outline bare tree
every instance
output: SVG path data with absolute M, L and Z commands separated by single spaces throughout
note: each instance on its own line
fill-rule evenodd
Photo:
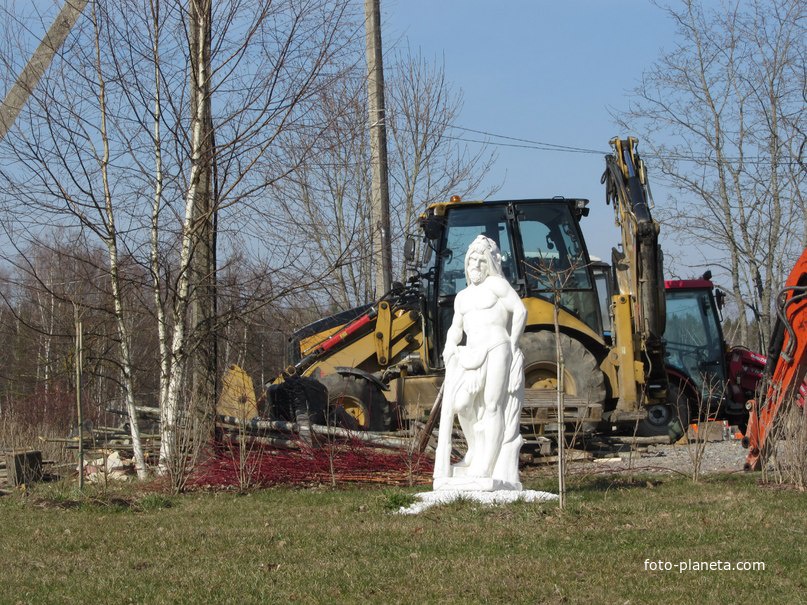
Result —
M 274 194 L 283 224 L 298 235 L 302 253 L 297 262 L 307 263 L 314 257 L 333 269 L 320 288 L 323 294 L 316 302 L 325 307 L 345 309 L 373 298 L 373 285 L 370 205 L 369 140 L 367 136 L 363 80 L 356 71 L 321 92 L 317 100 L 317 117 L 329 126 L 316 143 L 307 161 L 301 163 L 283 189 L 278 188 Z M 291 141 L 296 149 L 300 146 Z
M 115 320 L 117 325 L 120 353 L 123 391 L 128 415 L 133 452 L 133 457 L 138 478 L 145 479 L 147 474 L 136 409 L 134 379 L 132 365 L 131 338 L 123 299 L 118 248 L 119 239 L 109 171 L 110 157 L 110 141 L 107 127 L 106 84 L 101 56 L 100 22 L 96 3 L 93 1 L 91 15 L 94 33 L 96 66 L 96 99 L 100 121 L 98 134 L 100 138 L 101 147 L 99 161 L 101 191 L 99 195 L 102 201 L 97 223 L 103 231 L 100 235 L 107 248 L 109 273 Z
M 150 0 L 141 4 L 121 0 L 92 4 L 92 18 L 81 20 L 24 110 L 12 136 L 2 144 L 4 195 L 15 202 L 7 216 L 15 237 L 35 242 L 51 229 L 74 226 L 108 245 L 110 275 L 115 272 L 115 259 L 125 255 L 150 269 L 160 341 L 160 403 L 163 409 L 162 461 L 172 459 L 177 417 L 188 403 L 186 365 L 200 341 L 199 323 L 208 331 L 210 322 L 193 322 L 188 308 L 201 279 L 190 270 L 212 216 L 217 215 L 224 253 L 238 246 L 258 217 L 268 217 L 264 194 L 274 184 L 286 177 L 305 154 L 285 155 L 282 141 L 287 137 L 313 145 L 324 127 L 307 119 L 312 99 L 335 79 L 356 30 L 347 1 L 219 2 L 195 1 L 193 12 L 178 0 Z M 274 257 L 253 264 L 266 270 L 258 279 L 270 285 L 256 294 L 277 297 L 307 281 L 282 270 L 294 252 L 285 237 L 274 238 Z M 199 60 L 198 27 L 210 28 L 210 59 Z M 201 186 L 211 164 L 214 186 Z M 212 118 L 201 116 L 204 107 L 212 107 Z M 216 147 L 208 144 L 215 130 Z
M 288 225 L 295 221 L 304 236 L 302 245 L 307 257 L 317 256 L 335 268 L 322 289 L 323 296 L 314 302 L 331 308 L 344 309 L 373 299 L 373 276 L 369 262 L 371 255 L 369 141 L 366 129 L 364 80 L 357 68 L 346 73 L 345 78 L 323 93 L 318 106 L 320 119 L 329 125 L 307 162 L 295 173 L 294 186 L 277 194 Z M 430 202 L 448 200 L 452 194 L 465 195 L 473 192 L 482 199 L 492 192 L 478 191 L 494 157 L 484 148 L 473 155 L 447 135 L 459 112 L 462 98 L 446 82 L 442 66 L 432 64 L 406 50 L 397 54 L 389 66 L 391 75 L 386 76 L 387 94 L 386 110 L 390 149 L 389 160 L 393 259 L 399 259 L 405 236 L 414 231 L 416 218 Z M 397 263 L 396 274 L 402 277 L 403 265 Z
M 665 53 L 643 76 L 627 111 L 613 114 L 622 127 L 642 133 L 642 142 L 653 150 L 649 155 L 664 178 L 680 195 L 658 208 L 667 235 L 705 251 L 703 264 L 721 268 L 731 281 L 730 290 L 743 318 L 747 309 L 753 309 L 761 343 L 769 340 L 772 293 L 783 279 L 803 244 L 807 231 L 802 190 L 804 181 L 803 152 L 805 141 L 805 4 L 799 0 L 758 0 L 728 3 L 715 10 L 704 8 L 699 0 L 686 0 L 663 8 L 679 28 L 675 49 Z M 741 341 L 750 343 L 745 320 L 739 323 Z
M 496 191 L 491 189 L 481 190 L 482 184 L 495 158 L 494 154 L 483 145 L 475 154 L 453 139 L 449 134 L 462 109 L 462 97 L 460 92 L 452 90 L 446 81 L 443 65 L 430 63 L 420 55 L 407 48 L 396 53 L 394 65 L 395 77 L 390 80 L 389 93 L 390 128 L 392 135 L 394 160 L 391 165 L 393 189 L 395 223 L 393 230 L 399 251 L 405 236 L 414 231 L 416 218 L 430 203 L 447 200 L 453 195 L 465 196 L 474 195 L 476 199 L 484 199 Z
M 213 328 L 210 312 L 196 321 L 189 317 L 190 303 L 198 296 L 203 284 L 213 282 L 213 241 L 220 217 L 238 218 L 238 205 L 253 208 L 270 184 L 286 176 L 305 153 L 295 156 L 280 153 L 282 140 L 293 131 L 298 138 L 301 131 L 316 141 L 322 126 L 304 121 L 312 98 L 332 80 L 325 70 L 339 61 L 347 39 L 342 34 L 348 15 L 346 2 L 222 3 L 213 8 L 209 1 L 195 3 L 189 14 L 177 10 L 179 18 L 188 31 L 188 62 L 192 70 L 187 89 L 191 120 L 185 156 L 179 155 L 184 175 L 181 192 L 184 199 L 181 230 L 175 235 L 180 244 L 176 277 L 168 289 L 174 294 L 169 322 L 172 332 L 163 367 L 167 378 L 162 405 L 163 442 L 160 460 L 171 461 L 178 454 L 170 449 L 176 441 L 175 427 L 180 413 L 180 394 L 186 379 L 185 364 Z M 158 89 L 164 84 L 165 63 L 159 50 L 157 33 L 152 50 Z M 170 133 L 174 144 L 183 139 L 181 112 Z M 152 233 L 159 233 L 160 199 L 154 197 Z M 152 141 L 160 167 L 166 165 L 158 137 Z M 174 112 L 178 91 L 167 88 L 168 102 Z M 152 235 L 152 266 L 160 243 Z M 165 106 L 155 94 L 154 107 L 161 115 Z M 153 18 L 153 30 L 166 31 L 160 19 Z M 214 101 L 218 110 L 209 116 Z M 163 290 L 157 280 L 154 292 Z M 206 357 L 214 356 L 208 345 Z

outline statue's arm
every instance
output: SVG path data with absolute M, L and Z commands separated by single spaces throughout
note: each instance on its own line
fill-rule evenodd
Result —
M 515 351 L 518 346 L 519 339 L 524 330 L 527 317 L 527 311 L 517 292 L 507 282 L 505 287 L 500 295 L 502 303 L 505 307 L 512 315 L 511 330 L 510 337 L 512 350 Z
M 458 293 L 454 303 L 454 314 L 452 322 L 447 333 L 443 354 L 444 364 L 447 366 L 451 357 L 455 354 L 458 346 L 462 339 L 463 329 L 463 314 L 460 306 L 461 298 Z
M 511 290 L 514 301 L 513 306 L 514 306 L 512 326 L 511 341 L 514 349 L 517 348 L 519 339 L 525 328 L 527 317 L 527 312 L 525 307 L 515 290 Z
M 512 394 L 516 393 L 524 385 L 524 372 L 523 374 L 524 360 L 523 355 L 519 347 L 519 339 L 524 330 L 527 317 L 527 311 L 517 292 L 510 287 L 507 297 L 507 305 L 512 314 L 512 327 L 510 335 L 512 358 L 508 383 L 508 392 Z

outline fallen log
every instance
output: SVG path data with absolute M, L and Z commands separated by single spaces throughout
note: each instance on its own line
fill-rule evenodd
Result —
M 235 433 L 228 433 L 226 437 L 242 446 L 249 447 L 260 445 L 269 446 L 274 448 L 294 450 L 300 450 L 300 442 L 292 439 L 273 437 L 266 437 L 247 435 Z
M 365 443 L 398 449 L 411 449 L 417 446 L 412 437 L 397 437 L 389 433 L 377 433 L 362 431 L 349 430 L 338 427 L 332 427 L 310 424 L 310 429 L 300 422 L 261 420 L 257 419 L 246 421 L 230 416 L 217 416 L 216 423 L 224 428 L 231 429 L 243 429 L 250 437 L 268 439 L 267 446 L 276 441 L 281 448 L 283 443 L 292 441 L 279 437 L 255 435 L 252 432 L 267 431 L 274 431 L 299 435 L 302 440 L 308 442 L 306 438 L 309 431 L 314 434 L 328 437 L 352 439 Z M 159 418 L 160 411 L 157 407 L 137 406 L 136 410 L 138 414 Z
M 567 462 L 584 460 L 587 461 L 594 459 L 593 455 L 589 452 L 577 450 L 567 450 L 565 453 L 565 459 Z M 532 462 L 535 464 L 544 464 L 557 463 L 560 458 L 556 454 L 551 456 L 538 456 L 533 458 Z
M 380 435 L 376 433 L 361 431 L 349 430 L 337 427 L 330 427 L 312 424 L 311 431 L 316 434 L 331 437 L 337 437 L 356 440 L 361 442 L 390 447 L 397 449 L 411 449 L 413 446 L 413 439 L 411 438 L 388 436 L 390 435 Z
M 629 445 L 645 445 L 670 444 L 670 437 L 665 435 L 657 436 L 649 436 L 645 437 L 639 436 L 616 436 L 610 435 L 607 439 L 615 443 Z
M 154 417 L 160 419 L 160 407 L 140 406 L 136 406 L 135 411 L 140 415 Z
M 299 433 L 300 428 L 299 424 L 286 421 L 268 421 L 255 419 L 246 421 L 232 416 L 224 416 L 218 415 L 216 422 L 217 425 L 242 429 L 246 432 L 253 431 L 266 431 L 270 430 L 288 433 Z

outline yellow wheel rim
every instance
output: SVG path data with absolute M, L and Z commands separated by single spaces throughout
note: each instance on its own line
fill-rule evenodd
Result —
M 557 374 L 557 365 L 552 362 L 538 362 L 525 369 L 525 387 L 535 389 L 557 390 L 558 385 Z M 574 396 L 577 392 L 577 388 L 574 379 L 568 371 L 564 371 L 565 393 Z
M 344 396 L 337 399 L 336 402 L 337 406 L 341 406 L 349 415 L 355 419 L 360 427 L 367 427 L 367 416 L 364 407 L 359 400 L 351 397 Z

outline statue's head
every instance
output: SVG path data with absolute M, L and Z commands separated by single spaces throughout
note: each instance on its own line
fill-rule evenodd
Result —
M 465 261 L 465 267 L 466 283 L 477 285 L 482 282 L 490 275 L 503 276 L 501 261 L 501 254 L 496 243 L 492 239 L 480 234 L 470 245 L 466 254 Z

